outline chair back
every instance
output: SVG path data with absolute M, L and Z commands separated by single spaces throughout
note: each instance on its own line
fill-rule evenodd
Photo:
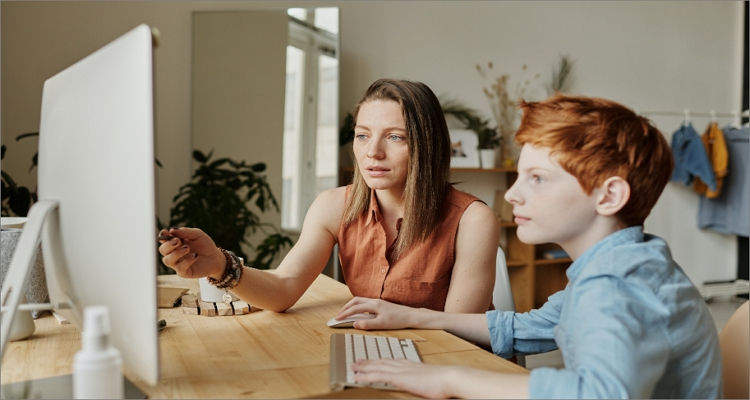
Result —
M 747 301 L 735 311 L 719 334 L 719 341 L 722 359 L 724 398 L 749 399 L 749 388 L 750 332 L 750 301 Z
M 511 311 L 515 311 L 515 306 L 506 263 L 506 259 L 502 248 L 498 247 L 496 262 L 496 271 L 495 284 L 493 292 L 493 303 L 496 310 Z

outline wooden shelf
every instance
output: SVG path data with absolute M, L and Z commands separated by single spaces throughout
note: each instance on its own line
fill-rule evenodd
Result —
M 509 268 L 522 267 L 526 266 L 527 262 L 526 261 L 516 260 L 507 260 L 506 262 L 506 266 Z
M 556 259 L 536 259 L 534 260 L 534 264 L 539 265 L 543 265 L 562 264 L 568 264 L 572 263 L 572 259 L 568 258 L 558 258 Z

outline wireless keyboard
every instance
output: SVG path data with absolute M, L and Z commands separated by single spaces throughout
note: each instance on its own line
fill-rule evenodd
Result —
M 344 333 L 331 335 L 330 360 L 330 384 L 331 390 L 341 390 L 346 387 L 362 387 L 366 386 L 383 389 L 394 389 L 391 385 L 381 383 L 373 384 L 359 384 L 354 382 L 354 374 L 351 369 L 351 365 L 359 360 L 396 359 L 404 359 L 422 363 L 421 358 L 414 343 L 411 339 L 401 339 L 394 337 Z

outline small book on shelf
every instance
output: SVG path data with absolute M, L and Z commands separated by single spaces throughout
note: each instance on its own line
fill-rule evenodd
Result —
M 544 251 L 542 255 L 544 259 L 560 259 L 567 258 L 569 257 L 565 251 L 561 249 L 552 249 L 550 250 Z

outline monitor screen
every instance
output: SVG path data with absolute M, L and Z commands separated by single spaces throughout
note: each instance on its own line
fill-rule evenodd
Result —
M 41 231 L 41 241 L 50 299 L 56 310 L 81 328 L 83 309 L 90 305 L 102 305 L 108 307 L 111 324 L 111 343 L 121 352 L 126 375 L 151 385 L 157 384 L 159 367 L 158 349 L 155 234 L 156 230 L 154 166 L 152 34 L 148 26 L 140 25 L 47 80 L 43 87 L 39 142 L 38 175 L 38 205 L 54 202 L 57 208 L 45 217 Z M 24 233 L 37 222 L 32 208 Z

